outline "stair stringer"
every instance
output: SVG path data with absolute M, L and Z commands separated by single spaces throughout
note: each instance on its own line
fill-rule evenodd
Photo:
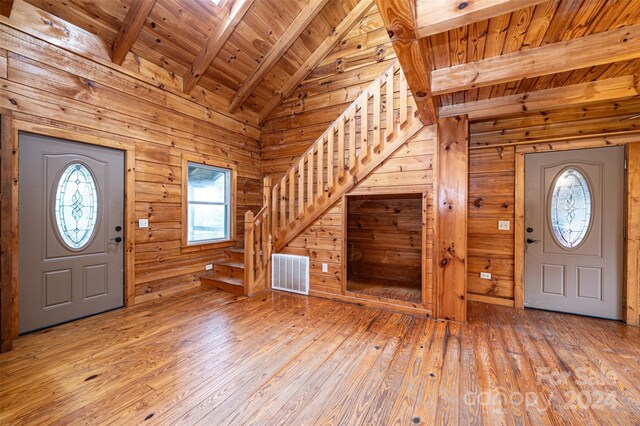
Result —
M 390 156 L 394 153 L 421 130 L 425 127 L 418 118 L 412 117 L 405 126 L 394 132 L 390 140 L 385 141 L 379 153 L 371 156 L 372 158 L 364 165 L 359 166 L 354 175 L 346 171 L 343 180 L 336 179 L 335 184 L 325 196 L 321 205 L 317 207 L 302 218 L 297 220 L 291 224 L 286 234 L 282 236 L 273 242 L 274 252 L 278 252 L 302 232 L 319 217 L 330 208 L 346 193 L 354 188 L 381 165 Z

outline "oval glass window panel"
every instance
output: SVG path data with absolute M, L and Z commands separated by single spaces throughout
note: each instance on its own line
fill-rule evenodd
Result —
M 80 163 L 71 163 L 63 172 L 57 186 L 54 210 L 57 229 L 64 243 L 70 248 L 76 250 L 81 249 L 89 243 L 96 229 L 98 208 L 98 196 L 94 179 L 92 174 L 86 166 Z
M 571 167 L 561 172 L 555 181 L 550 204 L 550 215 L 553 234 L 558 244 L 569 249 L 579 246 L 587 235 L 591 224 L 592 208 L 592 193 L 587 178 L 578 170 Z

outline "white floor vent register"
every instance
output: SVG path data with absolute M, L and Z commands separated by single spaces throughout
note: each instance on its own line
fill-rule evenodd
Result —
M 272 254 L 272 289 L 279 290 L 308 295 L 309 293 L 309 257 L 303 256 L 288 255 L 282 254 Z

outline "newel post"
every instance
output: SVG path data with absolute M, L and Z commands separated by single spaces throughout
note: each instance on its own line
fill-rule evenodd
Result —
M 244 291 L 245 295 L 249 296 L 253 294 L 254 280 L 254 248 L 255 244 L 254 239 L 254 213 L 248 210 L 245 214 L 244 254 Z

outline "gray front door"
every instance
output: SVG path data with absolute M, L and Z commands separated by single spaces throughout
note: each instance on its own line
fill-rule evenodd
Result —
M 19 141 L 19 332 L 24 333 L 123 306 L 124 272 L 123 268 L 124 168 L 124 153 L 121 151 L 25 133 L 20 133 Z
M 619 147 L 532 154 L 525 156 L 525 263 L 524 302 L 526 307 L 530 307 L 614 319 L 622 319 L 624 186 L 624 147 Z

